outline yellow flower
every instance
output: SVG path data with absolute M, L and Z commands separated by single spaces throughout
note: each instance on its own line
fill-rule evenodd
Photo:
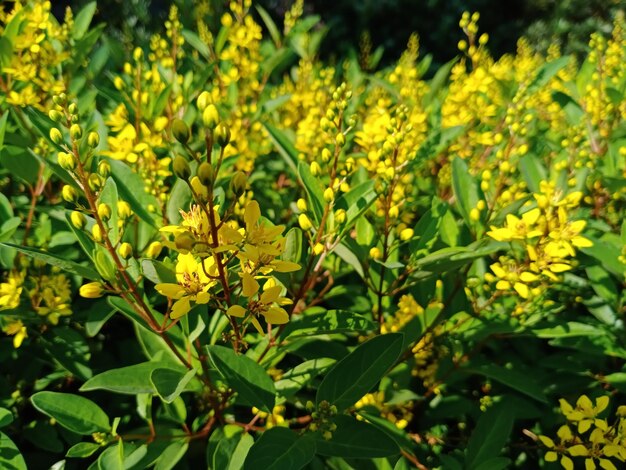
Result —
M 522 240 L 539 236 L 543 233 L 541 231 L 534 227 L 541 214 L 540 209 L 536 208 L 523 214 L 521 219 L 511 214 L 506 215 L 506 227 L 500 228 L 492 226 L 490 231 L 486 234 L 498 241 L 509 241 L 517 239 Z
M 594 406 L 591 400 L 586 395 L 582 395 L 576 402 L 576 408 L 574 408 L 564 399 L 559 400 L 562 414 L 570 421 L 578 422 L 578 432 L 582 434 L 588 431 L 593 424 L 598 427 L 604 427 L 604 420 L 596 419 L 596 416 L 606 409 L 609 403 L 609 397 L 605 395 L 597 398 Z
M 80 288 L 79 291 L 80 296 L 87 298 L 98 298 L 102 296 L 104 292 L 103 285 L 99 282 L 93 282 L 82 285 Z
M 19 273 L 12 271 L 8 277 L 7 282 L 3 283 L 0 283 L 0 310 L 10 309 L 14 309 L 18 307 L 20 302 L 20 296 L 22 292 L 23 276 Z
M 197 261 L 194 255 L 189 254 L 179 254 L 176 269 L 176 275 L 178 283 L 160 283 L 155 286 L 156 290 L 161 294 L 176 301 L 172 307 L 170 316 L 174 319 L 182 317 L 190 311 L 192 307 L 192 302 L 195 304 L 205 304 L 209 302 L 210 298 L 209 289 L 216 284 L 217 269 L 213 257 L 209 257 L 200 262 Z
M 257 317 L 262 314 L 268 324 L 283 324 L 289 322 L 289 314 L 280 306 L 291 304 L 292 300 L 280 296 L 282 290 L 282 286 L 276 284 L 273 278 L 266 281 L 260 294 L 258 292 L 260 287 L 258 283 L 251 274 L 245 272 L 241 274 L 242 280 L 242 294 L 250 299 L 248 301 L 247 309 L 238 305 L 231 306 L 226 313 L 231 316 L 239 317 L 243 317 L 246 311 L 250 313 L 250 320 L 256 329 L 261 334 L 265 334 Z M 258 294 L 257 300 L 251 298 Z
M 28 336 L 26 327 L 23 324 L 21 320 L 17 319 L 17 320 L 12 321 L 2 329 L 6 334 L 10 336 L 14 336 L 13 340 L 13 344 L 16 349 L 20 347 L 24 339 Z

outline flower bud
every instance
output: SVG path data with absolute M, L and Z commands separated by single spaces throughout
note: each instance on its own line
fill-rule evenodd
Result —
M 99 134 L 96 132 L 90 132 L 87 138 L 87 142 L 90 148 L 95 148 L 99 145 L 100 139 Z
M 172 165 L 174 174 L 179 178 L 184 180 L 188 180 L 191 175 L 191 170 L 189 165 L 186 159 L 180 155 L 177 155 L 174 160 Z
M 103 184 L 103 179 L 97 174 L 93 173 L 89 175 L 88 180 L 88 185 L 89 187 L 94 193 L 99 191 L 102 188 Z
M 129 244 L 131 243 L 123 242 L 118 249 L 118 252 L 122 258 L 122 259 L 126 260 L 133 256 L 133 250 L 131 245 Z
M 73 226 L 78 229 L 81 230 L 85 227 L 87 221 L 83 213 L 77 211 L 73 211 L 70 216 L 70 219 Z
M 326 202 L 329 203 L 333 201 L 335 196 L 334 192 L 332 188 L 328 187 L 329 188 L 326 188 L 323 194 L 323 197 Z
M 230 188 L 233 193 L 238 197 L 244 193 L 247 187 L 247 178 L 246 174 L 241 171 L 237 171 L 233 176 L 230 183 Z
M 215 175 L 213 166 L 209 162 L 204 162 L 199 165 L 197 172 L 197 175 L 199 179 L 201 184 L 209 188 L 213 183 Z
M 406 241 L 410 240 L 413 236 L 414 234 L 414 230 L 410 228 L 404 228 L 400 233 L 400 238 L 402 241 Z
M 298 221 L 301 228 L 306 231 L 310 230 L 312 228 L 312 224 L 310 220 L 306 214 L 302 213 L 298 216 Z
M 109 177 L 111 173 L 111 166 L 109 162 L 105 160 L 101 160 L 98 165 L 97 172 L 103 179 L 105 179 Z
M 147 248 L 146 251 L 146 257 L 150 258 L 154 258 L 158 257 L 163 247 L 162 243 L 157 241 L 153 241 Z
M 73 154 L 68 153 L 64 152 L 59 152 L 57 156 L 57 161 L 60 166 L 67 171 L 73 171 L 76 167 L 76 160 Z
M 322 171 L 321 167 L 318 162 L 314 161 L 310 164 L 310 171 L 313 176 L 318 176 L 320 175 Z
M 210 104 L 205 107 L 202 116 L 203 123 L 205 127 L 211 130 L 215 130 L 219 122 L 219 114 L 217 109 L 214 104 Z
M 372 247 L 369 251 L 369 256 L 373 259 L 379 259 L 382 257 L 382 253 L 380 249 L 377 247 Z
M 122 220 L 124 220 L 128 218 L 132 215 L 132 210 L 129 203 L 125 201 L 121 200 L 117 202 L 117 207 L 118 217 Z
M 307 209 L 307 204 L 305 199 L 301 198 L 299 198 L 296 203 L 297 208 L 302 212 L 305 212 Z
M 197 99 L 196 105 L 199 110 L 199 111 L 203 112 L 211 102 L 211 96 L 209 92 L 205 91 L 204 91 L 202 92 L 201 92 Z
M 106 221 L 110 219 L 112 213 L 111 208 L 108 204 L 104 203 L 100 203 L 97 208 L 97 212 L 100 219 L 104 221 Z
M 330 161 L 332 155 L 329 149 L 325 148 L 322 150 L 321 157 L 323 162 L 327 162 Z
M 62 106 L 66 103 L 67 99 L 67 95 L 65 93 L 61 93 L 58 95 L 53 96 L 53 102 L 57 105 Z
M 81 126 L 78 124 L 72 124 L 70 128 L 70 135 L 72 139 L 77 140 L 81 138 L 83 133 Z
M 68 107 L 68 112 L 72 115 L 77 115 L 78 113 L 78 108 L 76 104 L 77 103 L 70 103 Z
M 50 138 L 55 144 L 60 145 L 63 141 L 63 136 L 61 132 L 58 128 L 51 128 L 49 134 Z
M 337 224 L 342 224 L 345 222 L 346 218 L 346 212 L 344 209 L 340 209 L 336 211 L 335 210 L 334 216 L 335 222 L 339 223 Z
M 86 298 L 93 298 L 91 299 L 102 297 L 104 290 L 102 284 L 99 282 L 91 282 L 84 285 L 80 287 L 79 292 L 80 296 Z
M 68 202 L 72 203 L 77 201 L 79 196 L 78 193 L 75 188 L 69 185 L 64 185 L 62 189 L 62 196 L 65 201 Z
M 133 59 L 137 62 L 141 60 L 142 59 L 144 54 L 142 49 L 140 47 L 136 47 L 133 52 Z
M 62 113 L 54 109 L 49 111 L 48 115 L 51 120 L 57 123 L 59 123 L 63 118 L 63 117 Z
M 187 124 L 183 120 L 179 119 L 174 119 L 172 123 L 172 133 L 175 139 L 181 143 L 186 144 L 189 140 L 191 136 L 190 130 Z
M 99 242 L 101 242 L 103 238 L 102 229 L 101 231 L 100 225 L 96 224 L 95 223 L 92 227 L 92 234 L 94 241 Z
M 338 133 L 335 140 L 337 146 L 341 147 L 345 145 L 346 141 L 345 136 L 343 133 Z
M 183 232 L 176 236 L 174 241 L 177 249 L 182 252 L 187 252 L 191 250 L 194 246 L 195 240 L 188 232 Z
M 231 135 L 229 127 L 224 124 L 225 123 L 220 123 L 215 130 L 215 135 L 216 141 L 220 147 L 224 148 L 228 145 L 230 141 Z
M 313 248 L 313 252 L 316 256 L 321 254 L 324 250 L 324 245 L 321 243 L 317 243 Z

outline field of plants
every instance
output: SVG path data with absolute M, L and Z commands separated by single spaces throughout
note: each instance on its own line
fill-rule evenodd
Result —
M 5 2 L 0 10 L 0 398 L 0 469 L 54 469 L 377 470 L 624 469 L 626 460 L 626 19 L 618 11 L 612 30 L 592 33 L 583 60 L 551 47 L 543 54 L 521 37 L 515 53 L 493 58 L 478 13 L 464 13 L 449 36 L 457 45 L 458 57 L 440 67 L 420 51 L 419 35 L 412 35 L 401 57 L 389 66 L 378 66 L 383 50 L 366 41 L 341 60 L 320 60 L 319 48 L 328 29 L 296 0 L 280 22 L 250 0 L 237 0 L 216 11 L 215 2 L 199 1 L 183 15 L 173 3 L 166 23 L 145 43 L 135 43 L 123 60 L 102 24 L 92 21 L 99 5 L 93 2 L 56 20 L 49 0 Z

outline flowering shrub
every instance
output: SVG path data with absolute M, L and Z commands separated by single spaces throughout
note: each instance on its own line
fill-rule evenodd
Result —
M 319 62 L 316 51 L 325 32 L 316 17 L 302 17 L 303 2 L 295 1 L 281 28 L 248 0 L 232 2 L 214 31 L 210 2 L 198 2 L 185 25 L 174 5 L 162 32 L 135 47 L 120 70 L 108 67 L 111 51 L 100 27 L 91 25 L 96 3 L 66 14 L 62 25 L 50 13 L 50 1 L 15 2 L 0 14 L 0 265 L 1 366 L 0 457 L 3 468 L 270 468 L 410 468 L 479 469 L 575 467 L 614 469 L 626 462 L 624 339 L 626 252 L 626 24 L 618 15 L 611 36 L 593 35 L 583 64 L 553 48 L 544 57 L 520 40 L 516 54 L 493 59 L 477 13 L 460 18 L 459 57 L 429 75 L 429 57 L 420 57 L 417 34 L 394 66 L 372 72 L 358 65 L 376 63 L 366 54 L 331 65 Z

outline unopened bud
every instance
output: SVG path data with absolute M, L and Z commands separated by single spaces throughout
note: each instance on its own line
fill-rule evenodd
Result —
M 103 285 L 99 282 L 91 282 L 80 287 L 79 292 L 80 296 L 86 298 L 98 298 L 102 296 L 104 292 Z
M 191 136 L 189 127 L 185 122 L 180 119 L 174 119 L 172 123 L 172 133 L 175 139 L 181 143 L 186 144 L 189 140 Z
M 110 219 L 112 213 L 111 208 L 108 204 L 104 203 L 100 203 L 97 208 L 97 211 L 98 215 L 102 220 L 106 221 Z
M 67 99 L 67 95 L 65 93 L 61 93 L 58 95 L 53 96 L 53 102 L 57 105 L 62 106 L 66 103 Z
M 238 197 L 244 193 L 247 187 L 247 178 L 246 174 L 241 171 L 237 171 L 233 176 L 230 183 L 230 188 L 233 193 Z
M 109 162 L 105 160 L 101 160 L 98 165 L 97 172 L 101 177 L 105 179 L 109 177 L 111 173 L 111 166 Z
M 51 128 L 49 134 L 50 138 L 55 144 L 60 145 L 63 141 L 63 136 L 61 132 L 58 128 Z
M 96 148 L 99 144 L 100 140 L 99 134 L 96 132 L 91 132 L 88 134 L 87 141 L 88 145 L 92 148 Z
M 103 238 L 102 229 L 101 231 L 100 225 L 96 224 L 95 223 L 92 227 L 92 234 L 94 241 L 99 242 L 101 242 Z
M 188 180 L 191 175 L 191 170 L 189 165 L 186 159 L 180 155 L 177 155 L 174 160 L 172 166 L 173 164 L 173 171 L 175 175 L 179 178 L 184 180 Z
M 193 247 L 195 240 L 188 232 L 183 232 L 175 237 L 175 245 L 178 250 L 182 252 L 185 251 L 190 251 Z
M 146 256 L 149 258 L 157 258 L 162 250 L 163 246 L 161 242 L 156 241 L 154 242 L 153 242 L 147 247 L 146 252 Z
M 230 141 L 231 135 L 229 127 L 222 123 L 216 127 L 215 131 L 215 135 L 216 141 L 220 147 L 226 147 Z
M 202 115 L 203 123 L 205 127 L 211 130 L 215 130 L 219 122 L 219 114 L 217 108 L 214 104 L 208 104 L 205 108 Z
M 78 113 L 78 108 L 76 104 L 77 103 L 70 103 L 68 107 L 68 112 L 72 115 L 77 115 Z
M 81 138 L 83 134 L 82 127 L 78 124 L 73 124 L 70 128 L 70 135 L 72 139 L 77 140 Z
M 197 175 L 199 179 L 201 184 L 207 187 L 213 186 L 212 185 L 215 177 L 214 170 L 213 166 L 208 162 L 204 162 L 199 165 L 197 172 Z
M 77 211 L 73 211 L 70 216 L 70 219 L 73 226 L 78 229 L 81 230 L 85 227 L 87 221 L 83 213 Z
M 345 222 L 346 218 L 346 211 L 343 209 L 338 209 L 334 214 L 335 222 L 339 223 L 337 224 L 342 224 Z
M 201 92 L 197 99 L 197 108 L 202 112 L 204 111 L 211 102 L 211 96 L 209 92 L 205 91 Z
M 130 204 L 127 202 L 121 200 L 117 202 L 117 210 L 119 219 L 124 220 L 128 218 L 132 215 L 132 210 Z
M 345 145 L 346 141 L 345 137 L 343 133 L 338 133 L 335 140 L 337 146 L 341 147 Z
M 302 212 L 305 212 L 307 209 L 307 204 L 305 199 L 301 198 L 299 198 L 296 203 L 297 208 Z
M 142 49 L 140 47 L 136 47 L 133 52 L 133 59 L 137 62 L 141 60 L 142 59 L 144 54 Z
M 306 231 L 310 230 L 312 228 L 312 224 L 310 220 L 306 214 L 302 213 L 298 216 L 298 221 L 301 228 Z
M 103 184 L 103 179 L 97 174 L 93 173 L 89 175 L 88 181 L 88 185 L 90 189 L 94 192 L 97 192 L 102 188 Z
M 65 201 L 72 203 L 78 200 L 78 193 L 75 188 L 69 185 L 64 185 L 62 189 L 62 196 Z
M 329 203 L 333 201 L 335 196 L 334 192 L 332 188 L 328 187 L 329 188 L 326 188 L 323 194 L 323 197 L 326 202 Z
M 57 161 L 60 166 L 67 171 L 73 171 L 76 167 L 76 160 L 73 154 L 68 153 L 64 152 L 59 152 L 57 156 Z
M 313 161 L 310 165 L 310 171 L 313 176 L 318 176 L 320 175 L 322 171 L 321 167 L 317 161 Z
M 325 148 L 322 150 L 321 157 L 323 162 L 327 162 L 330 161 L 332 155 L 329 149 Z
M 123 259 L 126 260 L 133 256 L 133 251 L 132 247 L 130 243 L 125 242 L 120 245 L 118 252 Z
M 57 123 L 59 123 L 63 118 L 63 117 L 62 113 L 56 110 L 50 110 L 48 114 L 49 118 L 53 121 Z

